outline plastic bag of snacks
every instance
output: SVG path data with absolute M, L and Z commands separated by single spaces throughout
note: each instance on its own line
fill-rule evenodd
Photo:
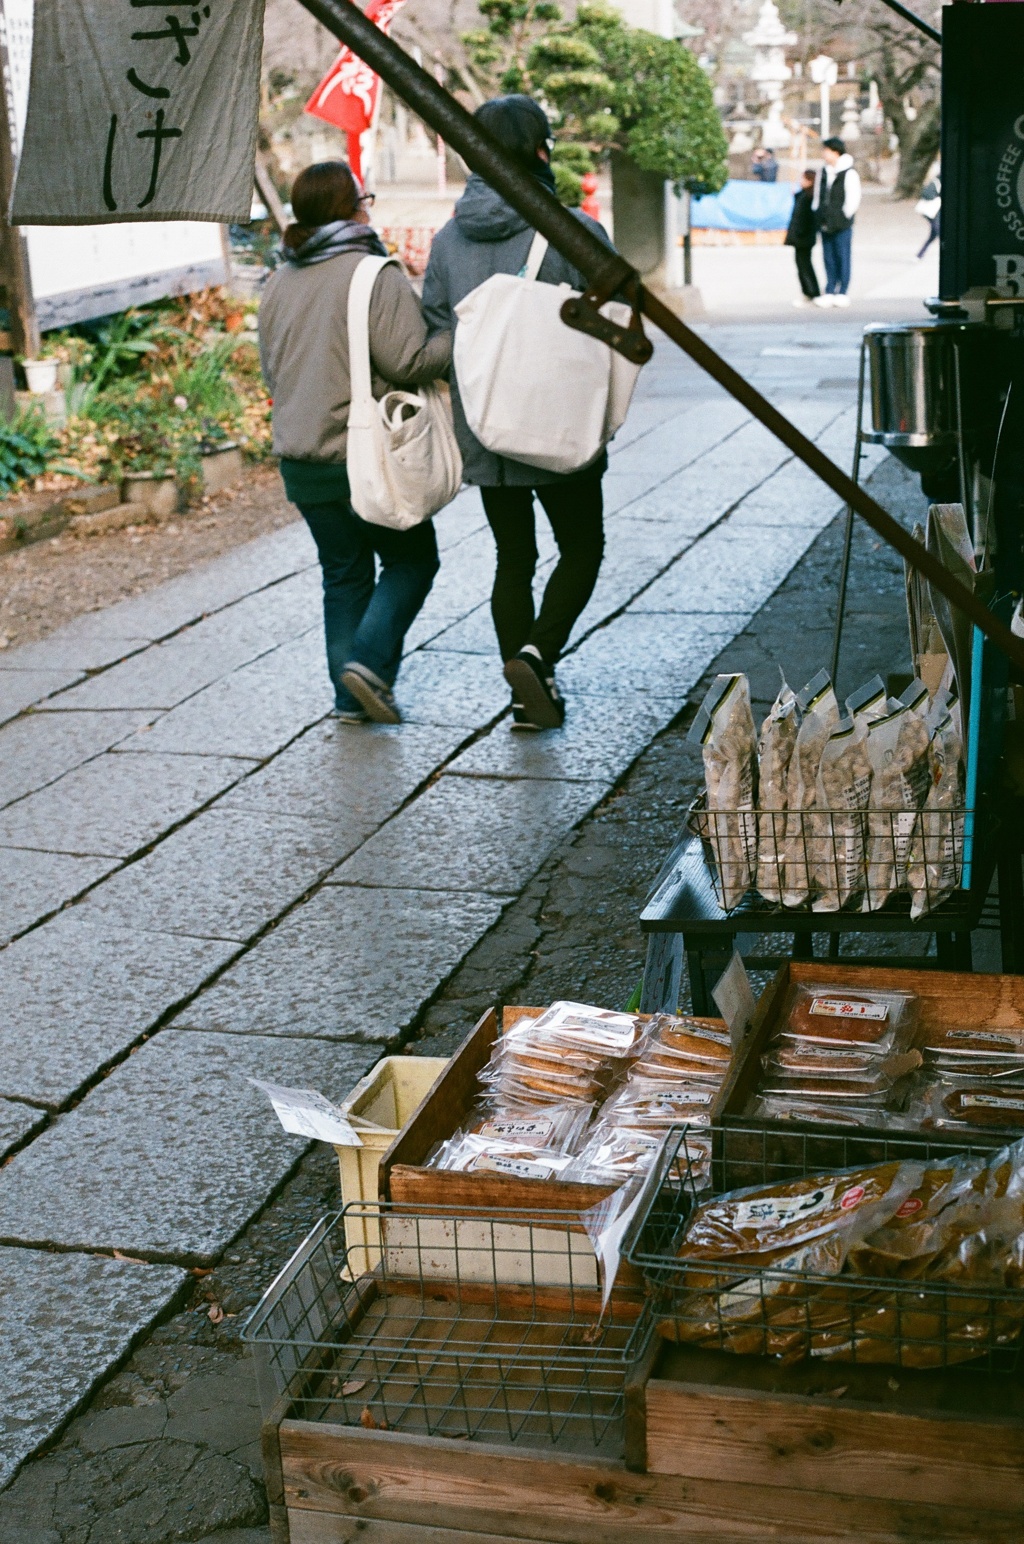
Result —
M 802 906 L 809 898 L 811 878 L 808 862 L 809 812 L 815 803 L 817 774 L 823 750 L 840 716 L 836 697 L 828 672 L 820 671 L 797 696 L 801 719 L 787 778 L 787 806 L 786 843 L 783 857 L 785 885 L 782 903 L 787 906 Z
M 823 1100 L 814 1100 L 810 1095 L 794 1098 L 792 1089 L 788 1088 L 782 1095 L 759 1094 L 750 1101 L 746 1113 L 757 1118 L 768 1120 L 837 1125 L 852 1128 L 914 1129 L 914 1124 L 906 1114 L 871 1105 Z
M 912 837 L 908 866 L 908 881 L 911 892 L 911 915 L 915 920 L 944 901 L 960 884 L 963 852 L 964 787 L 961 739 L 950 713 L 945 711 L 934 726 L 930 747 L 931 784 Z
M 561 1176 L 573 1161 L 572 1157 L 547 1149 L 539 1149 L 529 1145 L 462 1132 L 443 1144 L 429 1166 L 443 1170 L 472 1173 L 481 1172 L 501 1174 L 519 1178 L 548 1179 Z
M 755 810 L 756 739 L 747 676 L 740 674 L 718 676 L 708 692 L 689 731 L 688 740 L 701 744 L 705 775 L 707 811 L 707 836 L 714 852 L 716 896 L 723 909 L 728 910 L 737 905 L 753 882 L 756 865 L 757 825 Z
M 820 911 L 836 911 L 864 887 L 867 811 L 871 782 L 871 768 L 867 751 L 868 723 L 864 717 L 842 719 L 834 726 L 823 749 L 817 773 L 815 799 L 817 808 L 810 818 L 813 837 L 813 886 L 818 892 L 813 909 Z
M 784 680 L 776 699 L 760 730 L 757 749 L 758 769 L 758 835 L 756 888 L 765 900 L 777 904 L 781 903 L 784 886 L 784 864 L 787 788 L 789 769 L 798 734 L 799 716 L 796 697 Z
M 867 754 L 871 765 L 871 785 L 869 802 L 865 910 L 879 910 L 892 894 L 906 886 L 912 834 L 931 785 L 930 734 L 925 716 L 928 700 L 924 684 L 916 680 L 902 698 L 898 711 L 869 725 Z
M 510 1102 L 518 1106 L 571 1102 L 591 1107 L 604 1098 L 612 1081 L 641 1040 L 642 1024 L 632 1015 L 615 1013 L 586 1005 L 558 1002 L 537 1018 L 523 1018 L 511 1026 L 496 1043 L 490 1060 L 479 1078 L 494 1103 Z
M 844 1049 L 864 1049 L 876 1055 L 907 1049 L 916 1043 L 919 1031 L 919 1001 L 915 993 L 902 990 L 824 985 L 800 984 L 794 988 L 787 1016 L 780 1032 L 781 1039 Z

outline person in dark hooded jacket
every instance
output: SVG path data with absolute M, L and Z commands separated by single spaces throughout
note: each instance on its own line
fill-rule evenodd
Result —
M 492 615 L 507 679 L 513 690 L 513 727 L 526 729 L 556 727 L 563 722 L 565 707 L 554 678 L 554 667 L 595 586 L 603 554 L 603 501 L 601 480 L 608 463 L 604 452 L 586 468 L 565 476 L 487 451 L 468 428 L 452 370 L 451 385 L 455 428 L 463 458 L 465 481 L 480 486 L 484 509 L 497 546 L 497 567 L 492 596 Z M 535 231 L 480 176 L 473 174 L 449 222 L 434 237 L 424 283 L 423 312 L 431 332 L 455 332 L 455 306 L 493 274 L 520 274 L 525 266 Z M 484 103 L 474 115 L 529 173 L 554 192 L 549 153 L 550 127 L 542 108 L 526 95 L 511 95 Z M 533 502 L 535 493 L 548 516 L 559 550 L 559 560 L 548 581 L 539 612 L 534 614 L 533 580 L 537 562 Z M 585 277 L 549 245 L 538 273 L 538 281 L 587 289 Z M 524 339 L 523 389 L 529 391 L 529 339 Z M 603 227 L 579 211 L 572 211 L 607 243 Z

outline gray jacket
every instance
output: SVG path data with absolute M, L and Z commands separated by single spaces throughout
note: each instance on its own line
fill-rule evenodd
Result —
M 308 267 L 282 266 L 270 277 L 263 292 L 259 314 L 260 355 L 264 377 L 273 400 L 273 449 L 276 456 L 303 461 L 336 463 L 345 461 L 350 395 L 347 307 L 350 282 L 363 254 L 349 252 Z M 419 302 L 407 279 L 396 265 L 388 265 L 378 276 L 370 303 L 369 334 L 374 396 L 380 397 L 391 385 L 414 386 L 445 376 L 451 358 L 451 335 L 445 332 L 428 337 Z
M 479 177 L 472 175 L 452 218 L 434 237 L 423 289 L 423 311 L 431 332 L 453 331 L 458 323 L 453 309 L 473 290 L 495 273 L 518 274 L 525 265 L 534 233 L 530 225 Z M 467 425 L 452 370 L 450 380 L 455 429 L 464 462 L 465 481 L 486 487 L 505 485 L 535 487 L 565 480 L 564 476 L 489 452 L 474 436 Z M 550 246 L 539 270 L 539 281 L 555 284 L 566 283 L 577 289 L 586 289 L 586 278 Z M 530 339 L 523 339 L 523 387 L 529 390 Z M 603 228 L 589 217 L 574 210 L 580 220 L 608 242 Z M 587 469 L 588 475 L 603 472 L 607 463 L 604 453 Z

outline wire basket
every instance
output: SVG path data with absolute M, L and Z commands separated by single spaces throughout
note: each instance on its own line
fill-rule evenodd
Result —
M 647 1281 L 658 1333 L 665 1339 L 708 1349 L 776 1358 L 787 1364 L 810 1358 L 927 1369 L 963 1366 L 964 1370 L 1002 1376 L 1020 1372 L 1020 1338 L 1024 1323 L 1024 1292 L 991 1281 L 959 1286 L 936 1280 L 824 1274 L 785 1268 L 783 1261 L 768 1269 L 699 1260 L 699 1278 L 678 1260 L 679 1247 L 695 1207 L 709 1197 L 698 1176 L 690 1179 L 686 1128 L 673 1128 L 646 1185 L 626 1255 Z M 953 1156 L 991 1159 L 994 1149 L 904 1134 L 888 1136 L 833 1132 L 781 1130 L 768 1123 L 727 1120 L 713 1125 L 712 1195 L 897 1160 L 929 1161 Z M 663 1183 L 663 1177 L 681 1167 L 687 1175 L 682 1186 Z
M 263 1298 L 242 1332 L 254 1350 L 264 1411 L 285 1395 L 295 1418 L 443 1436 L 561 1446 L 617 1456 L 622 1448 L 626 1381 L 652 1337 L 650 1310 L 641 1291 L 614 1293 L 604 1313 L 595 1254 L 575 1215 L 548 1214 L 543 1223 L 522 1220 L 522 1213 L 375 1207 L 359 1204 L 320 1222 Z M 371 1272 L 351 1273 L 350 1261 L 362 1259 L 345 1248 L 345 1219 L 381 1228 L 381 1259 Z
M 967 892 L 962 887 L 965 873 L 965 834 L 974 826 L 966 810 L 811 809 L 803 812 L 727 808 L 710 812 L 703 792 L 689 808 L 688 827 L 701 841 L 719 905 L 728 912 L 745 900 L 764 910 L 906 910 L 912 899 L 914 916 L 927 914 L 945 902 L 945 910 L 967 909 Z

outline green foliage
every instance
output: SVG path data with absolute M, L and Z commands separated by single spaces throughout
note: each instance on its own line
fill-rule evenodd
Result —
M 689 50 L 680 43 L 625 25 L 617 13 L 597 5 L 582 5 L 573 23 L 537 41 L 528 54 L 527 69 L 533 90 L 555 106 L 559 114 L 558 137 L 587 143 L 596 153 L 616 148 L 630 155 L 637 165 L 697 192 L 718 191 L 728 176 L 727 143 L 713 100 L 710 82 Z
M 487 24 L 487 28 L 463 34 L 461 38 L 471 70 L 491 95 L 530 89 L 526 73 L 526 56 L 532 43 L 543 28 L 559 21 L 562 15 L 561 8 L 550 0 L 478 0 L 478 7 Z
M 564 141 L 557 141 L 552 148 L 551 159 L 556 170 L 561 166 L 569 169 L 581 177 L 593 171 L 594 165 L 592 153 L 585 145 Z
M 59 441 L 48 425 L 40 409 L 33 407 L 23 411 L 11 423 L 0 423 L 0 492 L 5 494 L 20 483 L 45 473 L 59 449 Z
M 563 164 L 555 164 L 553 168 L 556 195 L 562 204 L 570 208 L 576 208 L 581 205 L 584 195 L 580 176 L 569 167 Z

